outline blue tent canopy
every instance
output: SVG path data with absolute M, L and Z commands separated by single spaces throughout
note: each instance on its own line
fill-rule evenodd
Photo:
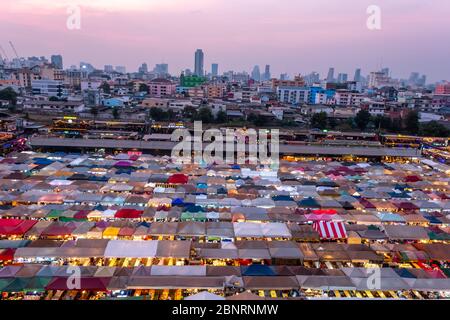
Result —
M 184 205 L 184 200 L 181 198 L 175 198 L 176 199 L 173 199 L 171 204 L 173 205 L 171 206 L 177 206 Z
M 405 268 L 393 268 L 393 269 L 400 277 L 405 278 L 416 278 L 416 276 L 415 276 Z
M 48 165 L 53 163 L 55 161 L 45 158 L 34 158 L 34 159 L 33 163 L 37 165 Z
M 241 272 L 242 276 L 273 276 L 277 275 L 273 268 L 269 267 L 271 266 L 264 265 L 252 264 L 253 265 L 245 266 L 241 266 Z
M 277 195 L 272 197 L 272 200 L 277 201 L 294 201 L 292 197 L 285 195 Z
M 442 223 L 438 218 L 434 216 L 424 215 L 424 217 L 428 220 L 429 220 L 430 223 L 435 224 L 442 224 Z

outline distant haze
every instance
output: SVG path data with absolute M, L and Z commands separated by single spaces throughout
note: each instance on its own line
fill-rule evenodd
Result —
M 270 64 L 272 75 L 277 77 L 281 73 L 296 74 L 317 71 L 325 78 L 328 67 L 333 66 L 336 73 L 345 72 L 352 79 L 355 68 L 362 68 L 363 74 L 388 66 L 394 77 L 407 78 L 412 70 L 427 75 L 429 81 L 450 80 L 450 1 L 444 0 L 223 0 L 38 0 L 0 0 L 0 42 L 10 58 L 14 55 L 7 41 L 12 40 L 19 54 L 23 56 L 63 54 L 65 68 L 84 60 L 101 69 L 105 64 L 125 65 L 128 71 L 135 71 L 141 63 L 148 62 L 150 70 L 156 63 L 168 62 L 170 73 L 175 74 L 186 68 L 193 69 L 195 49 L 202 48 L 205 54 L 205 70 L 211 71 L 211 63 L 219 63 L 219 73 L 229 70 L 250 72 L 254 65 Z M 381 31 L 371 31 L 366 28 L 367 6 L 377 4 L 381 9 Z M 81 30 L 66 29 L 67 8 L 71 5 L 79 5 L 81 9 Z

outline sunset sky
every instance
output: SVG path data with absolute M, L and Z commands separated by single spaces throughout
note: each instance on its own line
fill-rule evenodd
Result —
M 271 64 L 273 77 L 285 72 L 291 75 L 318 71 L 324 77 L 329 66 L 335 66 L 336 72 L 347 72 L 352 78 L 355 67 L 361 67 L 364 75 L 383 66 L 390 68 L 394 77 L 408 77 L 411 71 L 426 73 L 429 81 L 450 80 L 450 1 L 445 0 L 206 0 L 4 0 L 0 0 L 0 43 L 11 58 L 14 54 L 8 44 L 9 39 L 13 41 L 20 56 L 63 54 L 65 67 L 85 61 L 101 69 L 104 64 L 125 65 L 128 71 L 135 71 L 142 62 L 148 62 L 150 69 L 157 63 L 165 62 L 169 64 L 169 71 L 175 75 L 185 68 L 193 68 L 195 49 L 202 48 L 205 54 L 205 70 L 210 71 L 212 62 L 219 63 L 219 72 L 230 70 L 250 72 L 254 65 Z M 366 28 L 367 7 L 373 4 L 380 6 L 382 15 L 382 31 L 371 31 Z M 67 8 L 71 5 L 79 5 L 81 9 L 81 30 L 66 29 Z

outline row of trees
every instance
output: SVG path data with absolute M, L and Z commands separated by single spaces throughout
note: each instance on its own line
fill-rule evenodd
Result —
M 404 118 L 396 118 L 392 119 L 388 117 L 379 115 L 373 116 L 366 110 L 360 110 L 355 117 L 349 119 L 340 125 L 353 129 L 358 129 L 362 131 L 369 129 L 398 133 L 404 133 L 413 135 L 436 136 L 450 136 L 450 131 L 444 126 L 435 121 L 420 124 L 418 112 L 413 110 L 409 111 Z M 327 116 L 327 112 L 322 112 L 316 113 L 311 117 L 310 123 L 311 127 L 323 130 L 326 129 L 334 129 L 339 125 L 335 119 Z
M 223 123 L 227 122 L 227 115 L 225 111 L 220 111 L 214 116 L 211 111 L 208 107 L 202 107 L 198 109 L 191 106 L 186 106 L 183 110 L 181 115 L 183 119 L 191 121 L 201 121 L 205 123 Z M 150 110 L 150 116 L 153 120 L 158 121 L 174 121 L 179 120 L 180 116 L 172 110 L 170 108 L 166 111 L 160 108 L 156 107 L 152 107 Z

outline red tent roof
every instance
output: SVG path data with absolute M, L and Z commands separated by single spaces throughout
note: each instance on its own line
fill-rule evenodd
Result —
M 130 209 L 119 209 L 115 214 L 115 218 L 126 218 L 135 219 L 140 217 L 143 213 L 143 211 L 142 210 Z
M 322 214 L 327 214 L 332 215 L 337 214 L 337 211 L 333 209 L 315 209 L 317 210 L 312 210 L 312 213 L 315 214 L 319 215 Z
M 400 209 L 405 210 L 415 210 L 420 209 L 417 206 L 410 202 L 402 202 L 400 203 L 395 203 L 395 206 Z
M 407 182 L 416 182 L 421 181 L 423 180 L 419 177 L 415 175 L 413 175 L 405 177 L 404 181 Z
M 9 249 L 0 250 L 0 261 L 10 261 L 14 259 L 14 255 L 15 249 L 13 249 L 9 248 Z
M 22 235 L 25 233 L 34 226 L 37 222 L 37 220 L 33 220 L 11 219 L 0 219 L 0 234 L 3 235 Z
M 46 290 L 82 290 L 103 291 L 107 291 L 107 286 L 111 278 L 98 277 L 80 278 L 80 288 L 69 288 L 68 285 L 72 286 L 76 284 L 75 282 L 71 282 L 65 277 L 57 277 L 50 282 L 46 287 Z
M 168 182 L 170 184 L 187 184 L 188 182 L 188 176 L 187 176 L 183 174 L 173 174 L 173 175 L 169 177 Z

